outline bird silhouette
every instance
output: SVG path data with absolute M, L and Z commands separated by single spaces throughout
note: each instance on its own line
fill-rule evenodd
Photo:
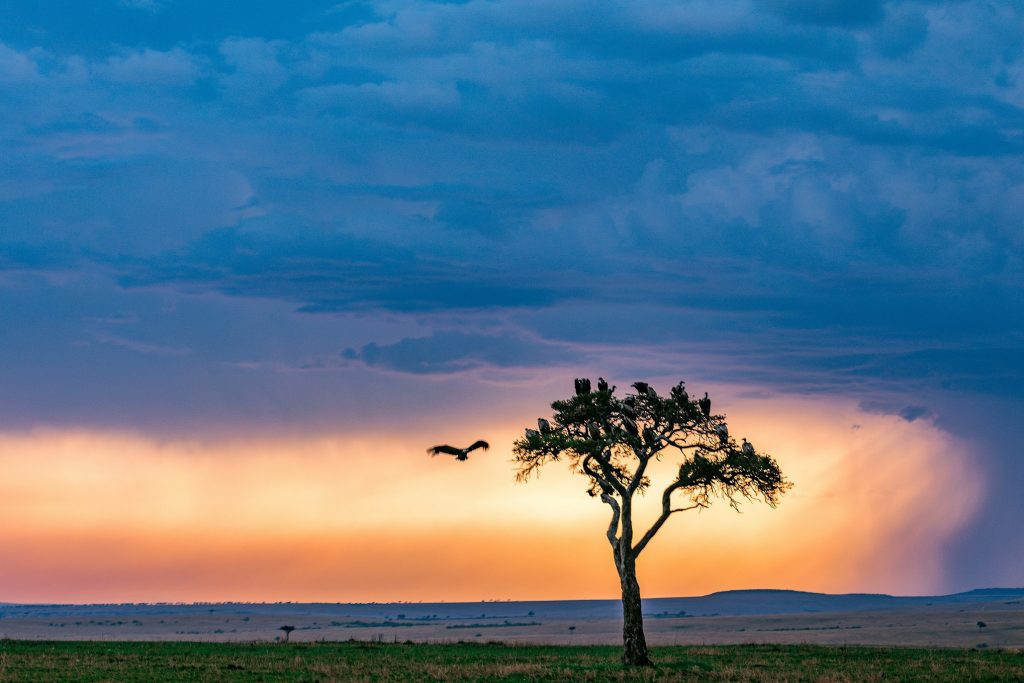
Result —
M 729 439 L 729 433 L 727 425 L 724 423 L 720 423 L 716 428 L 716 432 L 722 444 L 727 444 Z
M 708 392 L 705 392 L 704 397 L 697 402 L 702 412 L 705 417 L 709 417 L 711 409 L 711 402 L 708 396 Z
M 428 449 L 427 452 L 433 456 L 441 454 L 447 454 L 455 456 L 456 460 L 461 461 L 467 460 L 470 452 L 479 448 L 485 450 L 489 450 L 489 445 L 486 441 L 478 440 L 466 448 L 461 449 L 448 445 L 438 445 Z
M 742 444 L 741 450 L 744 455 L 752 456 L 755 452 L 753 445 L 744 438 Z

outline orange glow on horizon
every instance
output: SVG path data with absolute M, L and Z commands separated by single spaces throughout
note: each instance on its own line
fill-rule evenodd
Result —
M 0 544 L 5 556 L 0 568 L 0 601 L 41 602 L 204 601 L 356 601 L 615 598 L 617 585 L 606 540 L 607 507 L 584 494 L 584 481 L 554 464 L 528 485 L 514 484 L 508 450 L 522 420 L 508 418 L 472 432 L 490 438 L 493 449 L 464 463 L 425 456 L 426 441 L 409 435 L 340 435 L 262 442 L 158 443 L 138 435 L 59 431 L 0 435 Z M 774 455 L 795 485 L 776 511 L 757 503 L 744 504 L 739 516 L 722 502 L 708 512 L 676 515 L 638 561 L 645 596 L 692 595 L 733 588 L 775 587 L 836 592 L 871 591 L 915 593 L 944 590 L 940 553 L 944 542 L 971 517 L 982 490 L 970 468 L 965 446 L 927 422 L 864 413 L 850 402 L 780 398 L 735 401 L 726 407 L 733 430 Z M 650 520 L 658 496 L 652 495 L 639 508 Z

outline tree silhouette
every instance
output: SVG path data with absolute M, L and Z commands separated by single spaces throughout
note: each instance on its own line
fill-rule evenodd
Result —
M 594 392 L 589 379 L 576 379 L 576 396 L 552 403 L 553 419 L 538 419 L 538 429 L 527 429 L 525 436 L 513 443 L 518 481 L 526 481 L 545 464 L 565 458 L 573 470 L 589 478 L 588 494 L 598 498 L 611 508 L 611 520 L 606 534 L 613 551 L 614 563 L 620 579 L 623 613 L 624 662 L 633 665 L 650 665 L 643 627 L 640 590 L 636 575 L 636 560 L 672 514 L 707 507 L 718 496 L 737 509 L 741 499 L 762 499 L 774 508 L 780 495 L 791 486 L 771 456 L 757 452 L 745 438 L 740 446 L 729 434 L 724 415 L 711 414 L 711 402 L 706 393 L 700 400 L 691 400 L 682 381 L 671 389 L 670 395 L 662 398 L 646 381 L 632 384 L 636 392 L 619 399 L 602 377 Z M 644 532 L 633 535 L 633 495 L 646 492 L 652 486 L 647 474 L 649 464 L 670 454 L 682 459 L 672 481 L 661 492 L 661 513 Z
M 296 629 L 296 627 L 291 625 L 284 625 L 278 628 L 284 633 L 284 641 L 289 642 L 290 633 Z

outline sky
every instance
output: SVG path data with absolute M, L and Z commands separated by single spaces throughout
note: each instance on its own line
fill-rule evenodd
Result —
M 452 600 L 616 597 L 617 583 L 604 534 L 607 508 L 585 495 L 585 482 L 553 467 L 526 485 L 513 481 L 511 442 L 582 376 L 605 376 L 622 388 L 639 379 L 709 392 L 734 429 L 773 455 L 795 485 L 776 509 L 754 504 L 675 516 L 639 561 L 641 587 L 650 598 L 754 587 L 921 594 L 1024 584 L 1024 421 L 1024 7 L 987 1 L 761 0 L 590 2 L 226 2 L 219 0 L 6 1 L 0 7 L 0 512 L 0 601 Z M 481 438 L 493 446 L 464 463 L 427 458 L 426 446 Z

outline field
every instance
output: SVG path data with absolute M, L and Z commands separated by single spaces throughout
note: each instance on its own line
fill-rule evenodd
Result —
M 14 683 L 118 681 L 125 683 L 300 681 L 305 683 L 340 681 L 745 681 L 1024 681 L 1024 652 L 1001 650 L 928 649 L 795 645 L 753 645 L 662 647 L 653 649 L 656 669 L 626 670 L 618 663 L 619 648 L 608 646 L 530 646 L 489 643 L 458 643 L 444 644 L 359 642 L 287 644 L 0 641 L 0 681 Z
M 109 604 L 105 605 L 0 605 L 0 639 L 52 641 L 104 641 L 271 642 L 282 636 L 281 625 L 293 625 L 292 642 L 371 640 L 427 642 L 500 642 L 524 645 L 614 645 L 621 642 L 621 604 L 616 600 L 444 603 Z M 646 633 L 650 644 L 658 646 L 718 644 L 795 644 L 1012 649 L 1024 648 L 1024 589 L 990 589 L 954 595 L 906 598 L 876 595 L 832 595 L 783 591 L 732 591 L 694 598 L 658 598 L 644 601 Z

